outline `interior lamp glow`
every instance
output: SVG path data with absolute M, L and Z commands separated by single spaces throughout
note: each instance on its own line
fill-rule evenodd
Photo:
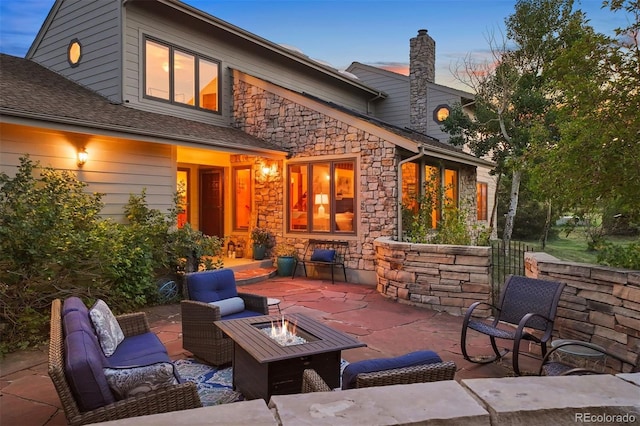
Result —
M 315 197 L 314 201 L 316 205 L 319 205 L 318 210 L 319 217 L 320 216 L 324 216 L 325 212 L 325 208 L 324 208 L 323 204 L 328 204 L 329 200 L 328 199 L 328 194 L 324 194 L 320 193 L 321 194 L 316 194 Z
M 86 162 L 88 158 L 88 154 L 85 148 L 81 149 L 83 150 L 78 151 L 78 166 L 83 166 Z

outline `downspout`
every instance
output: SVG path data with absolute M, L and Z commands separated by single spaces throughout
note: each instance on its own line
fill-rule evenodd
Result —
M 411 157 L 404 160 L 400 161 L 398 168 L 398 199 L 397 212 L 398 224 L 397 228 L 398 242 L 402 242 L 402 234 L 403 230 L 402 225 L 402 165 L 409 162 L 413 161 L 426 155 L 424 149 L 424 145 L 421 144 L 419 147 L 419 153 Z

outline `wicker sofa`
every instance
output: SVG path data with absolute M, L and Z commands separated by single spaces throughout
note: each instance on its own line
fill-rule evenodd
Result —
M 146 315 L 142 313 L 127 314 L 116 317 L 124 335 L 124 344 L 120 343 L 111 361 L 107 360 L 101 349 L 91 324 L 83 318 L 88 315 L 88 310 L 81 300 L 74 297 L 65 300 L 64 307 L 60 299 L 54 300 L 51 307 L 50 342 L 49 349 L 48 373 L 57 391 L 69 425 L 78 425 L 201 407 L 202 406 L 195 384 L 190 382 L 182 383 L 177 376 L 176 383 L 128 397 L 122 398 L 112 393 L 104 373 L 105 368 L 119 368 L 112 364 L 117 360 L 125 364 L 122 368 L 131 368 L 146 360 L 155 363 L 170 363 L 166 350 L 160 341 L 150 330 Z
M 215 321 L 268 314 L 267 297 L 248 293 L 237 292 L 234 270 L 224 268 L 222 269 L 198 272 L 187 274 L 184 288 L 186 299 L 181 301 L 183 348 L 189 351 L 198 358 L 206 362 L 217 366 L 230 363 L 232 359 L 233 349 L 233 341 L 227 337 L 214 325 Z

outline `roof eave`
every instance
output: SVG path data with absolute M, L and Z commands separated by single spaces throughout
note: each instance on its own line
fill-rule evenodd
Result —
M 278 45 L 270 41 L 245 30 L 209 14 L 203 11 L 177 0 L 156 0 L 166 5 L 222 29 L 243 39 L 258 45 L 275 53 L 304 64 L 304 65 L 331 77 L 372 95 L 377 99 L 385 99 L 388 95 L 385 93 L 372 88 L 342 74 L 337 70 L 321 64 L 306 56 L 302 55 Z
M 183 136 L 161 132 L 148 131 L 129 127 L 91 122 L 90 121 L 65 117 L 54 117 L 42 114 L 17 111 L 5 108 L 0 108 L 0 122 L 38 127 L 45 127 L 77 132 L 81 129 L 94 134 L 154 142 L 205 147 L 231 152 L 246 153 L 254 155 L 258 154 L 268 157 L 280 158 L 286 156 L 289 152 L 259 147 L 244 145 L 227 141 L 223 143 L 216 143 L 210 139 L 193 136 Z M 4 117 L 11 117 L 9 120 Z

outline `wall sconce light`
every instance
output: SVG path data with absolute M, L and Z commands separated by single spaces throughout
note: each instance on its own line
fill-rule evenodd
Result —
M 328 196 L 328 194 L 324 194 L 320 193 L 321 194 L 316 194 L 315 197 L 314 201 L 316 205 L 319 205 L 318 210 L 318 215 L 322 218 L 325 214 L 325 209 L 323 205 L 329 203 Z
M 259 168 L 260 172 L 258 175 L 257 180 L 262 183 L 275 181 L 274 180 L 278 174 L 278 166 L 277 162 L 271 162 L 271 164 L 265 161 Z
M 88 158 L 88 154 L 85 148 L 81 149 L 83 150 L 78 151 L 78 165 L 79 167 L 83 166 L 86 162 Z

